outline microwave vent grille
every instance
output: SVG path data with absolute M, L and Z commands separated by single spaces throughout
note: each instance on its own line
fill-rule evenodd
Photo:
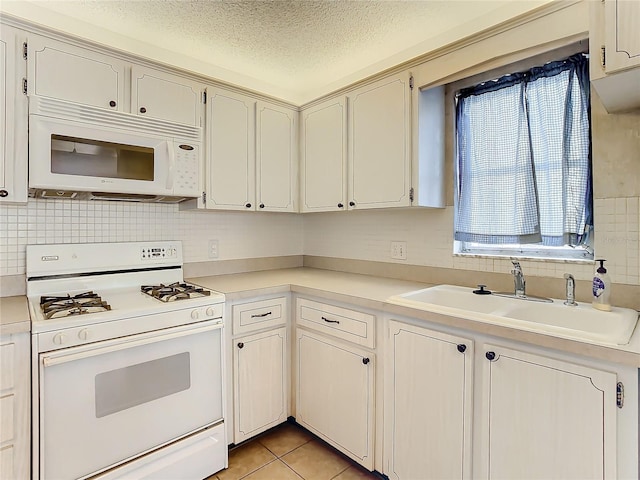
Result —
M 94 124 L 102 128 L 106 127 L 133 129 L 139 132 L 160 136 L 200 141 L 202 137 L 202 128 L 188 125 L 165 121 L 148 117 L 144 117 L 133 114 L 115 111 L 38 96 L 30 96 L 29 101 L 30 114 L 40 115 Z

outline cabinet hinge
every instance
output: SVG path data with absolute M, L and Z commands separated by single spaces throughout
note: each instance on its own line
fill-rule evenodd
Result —
M 413 90 L 414 86 L 414 78 L 411 74 L 409 81 L 409 85 L 411 90 Z
M 22 93 L 25 95 L 27 95 L 28 87 L 27 80 L 28 79 L 24 78 L 22 80 Z
M 410 188 L 409 197 L 411 202 L 415 201 L 414 200 L 414 188 L 412 187 Z
M 605 68 L 606 64 L 606 48 L 605 46 L 601 46 L 601 53 L 600 57 L 601 63 L 602 68 Z
M 202 200 L 203 204 L 206 204 L 206 192 L 203 191 L 202 194 Z
M 28 46 L 27 42 L 23 42 L 23 59 L 26 60 L 27 60 L 28 56 Z
M 624 386 L 622 382 L 618 382 L 616 388 L 616 403 L 618 408 L 622 408 L 624 404 Z
M 207 93 L 205 90 L 203 93 L 203 104 L 206 104 L 207 102 Z

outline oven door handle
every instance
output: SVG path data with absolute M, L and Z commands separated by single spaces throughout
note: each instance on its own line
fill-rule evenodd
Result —
M 41 355 L 41 360 L 44 367 L 49 367 L 66 363 L 94 356 L 118 351 L 145 345 L 155 342 L 169 340 L 222 328 L 222 324 L 218 321 L 213 322 L 207 322 L 208 325 L 195 328 L 191 325 L 175 328 L 181 328 L 180 332 L 174 330 L 170 333 L 158 331 L 137 335 L 130 340 L 125 339 L 109 340 L 93 344 L 80 346 L 75 348 L 47 353 Z

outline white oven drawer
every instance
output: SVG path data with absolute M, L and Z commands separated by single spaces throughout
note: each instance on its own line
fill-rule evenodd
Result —
M 41 479 L 82 478 L 123 462 L 222 419 L 222 327 L 218 321 L 183 326 L 46 353 L 39 355 L 39 411 L 40 425 L 39 474 Z
M 374 315 L 345 308 L 301 298 L 297 298 L 297 315 L 296 324 L 361 345 L 374 349 L 375 338 L 374 331 L 375 319 Z
M 233 334 L 245 333 L 262 329 L 274 327 L 282 325 L 286 323 L 287 300 L 285 296 L 276 298 L 235 305 L 233 307 Z

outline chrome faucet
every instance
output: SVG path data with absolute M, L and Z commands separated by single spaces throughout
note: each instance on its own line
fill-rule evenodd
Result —
M 525 297 L 526 295 L 525 286 L 526 284 L 523 272 L 520 263 L 516 260 L 511 259 L 514 268 L 511 272 L 514 277 L 514 293 L 516 297 Z
M 578 305 L 575 300 L 575 278 L 570 273 L 565 273 L 564 278 L 566 281 L 566 288 L 565 286 L 566 293 L 566 300 L 564 301 L 564 305 L 571 306 L 576 306 Z

